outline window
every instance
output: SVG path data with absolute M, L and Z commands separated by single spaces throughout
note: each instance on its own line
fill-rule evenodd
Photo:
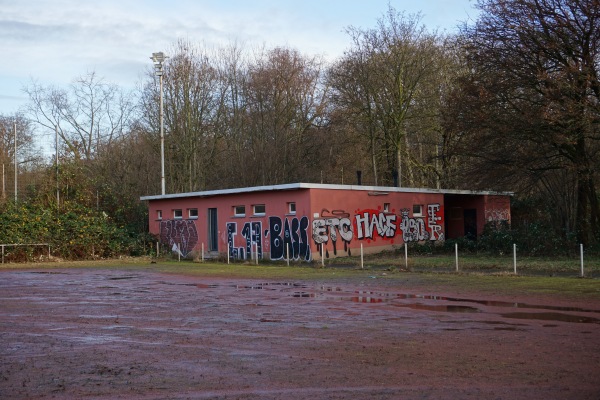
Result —
M 390 211 L 390 203 L 384 203 L 383 211 L 387 213 Z
M 423 216 L 423 205 L 413 205 L 413 217 L 419 217 Z
M 266 212 L 266 208 L 264 204 L 256 204 L 258 205 L 253 205 L 253 214 L 256 216 L 264 216 Z
M 233 209 L 234 216 L 238 217 L 242 217 L 245 216 L 245 206 L 241 205 L 242 206 L 234 206 Z
M 162 220 L 162 210 L 157 210 L 156 215 L 156 219 L 158 220 Z
M 198 217 L 198 209 L 196 208 L 190 208 L 192 209 L 188 209 L 188 215 L 189 219 L 197 219 Z
M 296 203 L 294 202 L 289 202 L 288 205 L 288 214 L 296 214 Z
M 183 217 L 182 210 L 180 209 L 174 209 L 173 211 L 173 215 L 174 219 L 182 219 Z

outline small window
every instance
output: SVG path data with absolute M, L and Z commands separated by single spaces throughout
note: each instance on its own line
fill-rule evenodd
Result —
M 238 217 L 242 217 L 245 216 L 245 206 L 241 205 L 242 206 L 234 206 L 233 208 L 234 216 Z
M 173 215 L 174 219 L 182 219 L 183 217 L 182 210 L 180 209 L 177 209 L 173 210 Z
M 390 203 L 384 203 L 383 211 L 387 213 L 390 212 Z
M 188 210 L 188 213 L 189 219 L 197 219 L 198 217 L 198 209 L 196 208 L 192 208 Z
M 289 203 L 288 204 L 288 213 L 291 214 L 296 214 L 296 204 L 295 202 L 291 202 Z
M 413 217 L 419 217 L 423 216 L 423 205 L 413 205 Z
M 162 210 L 157 210 L 156 215 L 156 219 L 158 220 L 162 220 Z
M 253 205 L 253 214 L 256 216 L 261 216 L 265 215 L 266 211 L 266 208 L 264 204 L 256 204 L 258 205 Z

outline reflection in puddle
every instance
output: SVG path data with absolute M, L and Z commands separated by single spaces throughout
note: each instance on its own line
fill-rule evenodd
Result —
M 126 280 L 138 278 L 138 276 L 119 276 L 115 277 L 109 277 L 108 280 Z
M 589 309 L 574 307 L 567 307 L 531 304 L 525 303 L 475 299 L 451 297 L 432 295 L 404 294 L 396 294 L 383 292 L 361 291 L 356 291 L 357 294 L 369 296 L 375 296 L 387 302 L 399 299 L 418 299 L 451 302 L 474 303 L 492 307 L 525 308 L 530 309 L 537 309 L 557 311 L 589 312 L 594 313 L 600 312 L 600 310 Z
M 304 284 L 295 283 L 287 282 L 271 282 L 269 283 L 260 283 L 252 285 L 232 285 L 235 289 L 258 290 L 276 290 L 282 287 L 285 289 L 290 288 L 307 288 L 308 286 Z
M 452 305 L 432 305 L 417 303 L 410 304 L 393 304 L 397 307 L 402 307 L 409 308 L 417 310 L 434 311 L 444 312 L 467 313 L 475 313 L 481 311 L 477 308 L 468 306 Z
M 501 314 L 502 317 L 509 318 L 521 319 L 534 320 L 555 321 L 575 323 L 593 323 L 600 324 L 600 319 L 589 317 L 568 314 L 558 313 L 531 313 L 522 312 L 518 313 L 509 313 Z
M 368 304 L 386 303 L 399 308 L 407 308 L 415 310 L 454 313 L 480 313 L 484 311 L 476 306 L 449 304 L 447 303 L 472 303 L 486 307 L 532 309 L 554 311 L 565 311 L 585 313 L 600 313 L 600 310 L 571 307 L 531 304 L 526 303 L 476 299 L 430 295 L 385 292 L 361 290 L 350 290 L 339 287 L 322 285 L 318 286 L 311 286 L 304 283 L 284 282 L 267 282 L 247 285 L 226 285 L 237 290 L 266 290 L 286 292 L 290 289 L 308 289 L 306 290 L 294 290 L 288 295 L 295 298 L 320 298 L 328 300 L 347 301 Z M 512 313 L 498 313 L 500 317 L 530 320 L 539 320 L 578 323 L 593 323 L 600 324 L 600 319 L 556 312 L 516 312 Z M 437 304 L 427 304 L 420 302 L 411 302 L 403 303 L 398 300 L 426 300 Z M 497 330 L 520 330 L 514 326 L 502 326 L 493 328 Z M 192 284 L 199 288 L 216 288 L 220 285 Z M 552 327 L 557 325 L 543 325 Z

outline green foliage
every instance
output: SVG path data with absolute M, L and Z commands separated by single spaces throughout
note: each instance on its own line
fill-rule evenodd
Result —
M 60 208 L 46 206 L 40 203 L 24 203 L 20 204 L 6 203 L 0 207 L 0 243 L 12 244 L 48 243 L 51 247 L 52 255 L 66 259 L 82 259 L 112 257 L 123 254 L 129 255 L 136 247 L 136 241 L 127 230 L 118 226 L 107 215 L 74 202 L 67 201 L 60 204 Z

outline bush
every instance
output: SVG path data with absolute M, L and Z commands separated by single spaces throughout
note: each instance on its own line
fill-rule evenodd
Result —
M 52 250 L 52 255 L 71 260 L 78 259 L 101 258 L 143 253 L 144 245 L 140 246 L 139 238 L 134 237 L 125 229 L 117 226 L 106 214 L 69 201 L 61 203 L 60 208 L 46 206 L 34 203 L 23 203 L 16 205 L 12 203 L 4 204 L 0 209 L 0 243 L 22 244 L 29 243 L 48 243 Z

